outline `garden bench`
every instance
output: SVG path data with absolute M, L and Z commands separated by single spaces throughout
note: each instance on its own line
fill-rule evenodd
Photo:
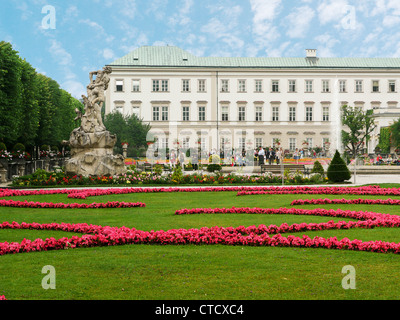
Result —
M 167 172 L 172 172 L 172 168 L 168 165 L 164 164 L 163 166 L 163 170 Z
M 152 165 L 149 163 L 144 163 L 143 166 L 143 170 L 146 171 L 152 171 Z

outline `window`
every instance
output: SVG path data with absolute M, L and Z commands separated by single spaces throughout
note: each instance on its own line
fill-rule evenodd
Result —
M 263 146 L 263 138 L 257 138 L 259 137 L 255 138 L 255 147 L 257 148 Z
M 201 79 L 199 80 L 198 81 L 198 92 L 206 92 L 206 80 Z
M 161 120 L 164 121 L 168 121 L 168 108 L 169 110 L 168 106 L 162 106 L 162 111 Z
M 123 80 L 117 80 L 116 83 L 116 91 L 119 92 L 123 92 L 123 87 L 124 83 Z
M 271 91 L 274 92 L 279 92 L 279 80 L 272 80 L 272 86 Z
M 372 83 L 372 92 L 379 92 L 379 82 L 378 80 L 374 80 Z
M 272 121 L 279 121 L 279 107 L 277 106 L 273 106 L 272 109 Z
M 246 92 L 246 80 L 238 80 L 238 92 Z
M 329 106 L 323 106 L 322 109 L 322 119 L 324 122 L 329 121 L 330 117 L 330 110 Z
M 305 83 L 305 92 L 313 92 L 313 81 L 311 80 L 306 80 Z
M 295 151 L 296 147 L 296 138 L 289 138 L 289 150 L 291 151 Z
M 241 137 L 239 138 L 238 139 L 238 147 L 240 150 L 244 150 L 245 148 L 245 138 Z
M 160 117 L 159 116 L 159 112 L 160 108 L 158 106 L 154 106 L 153 109 L 153 121 L 159 121 Z
M 229 110 L 228 106 L 222 106 L 221 109 L 221 113 L 222 119 L 220 120 L 225 121 L 229 121 Z
M 132 91 L 135 92 L 139 92 L 140 90 L 140 80 L 132 80 Z
M 198 121 L 205 121 L 205 106 L 199 106 L 198 109 Z
M 263 107 L 261 106 L 256 106 L 255 109 L 255 121 L 262 121 L 263 115 Z
M 359 93 L 363 92 L 363 81 L 361 80 L 356 80 L 355 83 L 355 92 Z
M 200 146 L 201 150 L 206 150 L 206 139 L 205 137 L 201 137 L 200 140 Z
M 308 148 L 311 149 L 313 148 L 313 138 L 306 138 L 306 140 L 308 144 Z
M 255 80 L 255 92 L 261 92 L 263 91 L 262 84 L 262 80 Z
M 169 144 L 168 142 L 168 138 L 161 138 L 161 142 L 160 140 L 161 144 L 160 142 L 161 149 L 167 149 Z
M 229 92 L 229 80 L 221 80 L 221 92 Z
M 296 80 L 289 80 L 289 92 L 296 92 Z
M 313 107 L 311 106 L 306 106 L 306 121 L 313 121 Z
M 153 80 L 153 92 L 157 92 L 161 90 L 160 89 L 159 80 Z
M 339 92 L 344 93 L 346 92 L 346 80 L 340 80 L 339 83 Z
M 132 113 L 134 116 L 135 114 L 137 118 L 140 119 L 140 107 L 138 106 L 132 106 Z
M 182 143 L 183 141 L 182 146 L 184 149 L 189 149 L 190 147 L 190 137 L 184 137 Z
M 238 120 L 241 121 L 245 121 L 246 107 L 244 106 L 239 106 L 238 109 Z
M 389 92 L 392 93 L 396 92 L 396 81 L 394 80 L 389 80 Z
M 289 109 L 289 121 L 296 121 L 296 107 L 294 106 L 290 106 Z
M 329 92 L 330 92 L 330 84 L 329 80 L 322 80 L 322 92 L 326 93 Z
M 169 80 L 153 80 L 153 92 L 157 92 L 161 91 L 164 92 L 168 92 Z
M 189 106 L 183 106 L 182 109 L 182 121 L 189 121 L 190 115 L 189 110 Z
M 182 92 L 190 92 L 190 80 L 185 79 L 183 80 L 182 81 Z

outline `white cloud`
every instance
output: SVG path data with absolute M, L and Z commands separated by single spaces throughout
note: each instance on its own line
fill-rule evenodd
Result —
M 399 24 L 400 22 L 400 17 L 398 16 L 390 15 L 386 15 L 388 16 L 385 16 L 382 23 L 384 27 L 393 27 Z
M 79 81 L 73 80 L 69 80 L 61 84 L 61 87 L 68 92 L 75 98 L 77 99 L 81 99 L 81 96 L 87 93 L 86 87 L 81 83 Z
M 326 33 L 315 37 L 315 39 L 319 44 L 317 47 L 318 52 L 318 56 L 325 57 L 335 57 L 336 55 L 332 50 L 336 44 L 340 43 L 340 41 L 334 38 L 330 35 Z
M 109 48 L 105 48 L 103 51 L 103 58 L 106 60 L 115 60 L 115 55 L 113 50 Z
M 346 12 L 346 7 L 348 7 L 348 1 L 346 0 L 325 0 L 318 6 L 317 10 L 318 10 L 319 19 L 322 25 L 324 25 L 328 23 L 337 22 L 341 20 L 344 16 Z
M 307 6 L 303 6 L 294 9 L 286 18 L 288 27 L 287 35 L 291 38 L 303 38 L 307 35 L 306 33 L 309 28 L 311 22 L 315 15 L 315 13 L 313 9 Z
M 66 65 L 71 65 L 73 61 L 71 54 L 66 51 L 63 47 L 61 43 L 56 40 L 52 39 L 53 40 L 50 40 L 51 45 L 49 49 L 49 51 L 54 59 L 56 60 L 58 64 L 63 66 Z
M 280 36 L 278 29 L 273 23 L 273 21 L 280 12 L 281 8 L 281 0 L 272 0 L 268 1 L 262 0 L 250 0 L 251 8 L 253 14 L 253 24 L 252 29 L 255 36 L 255 42 L 258 47 L 264 47 L 269 46 L 271 42 L 279 38 Z

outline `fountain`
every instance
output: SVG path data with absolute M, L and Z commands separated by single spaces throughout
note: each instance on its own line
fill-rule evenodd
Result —
M 118 138 L 105 129 L 101 116 L 101 105 L 105 102 L 105 97 L 104 93 L 107 89 L 110 81 L 109 75 L 113 70 L 109 67 L 104 67 L 102 70 L 90 72 L 90 83 L 87 87 L 88 97 L 82 95 L 85 113 L 83 115 L 79 110 L 75 110 L 77 114 L 76 120 L 81 119 L 81 126 L 72 131 L 69 141 L 63 143 L 70 145 L 71 151 L 71 158 L 66 163 L 66 174 L 87 176 L 116 175 L 125 173 L 126 169 L 123 155 L 113 155 L 113 149 Z

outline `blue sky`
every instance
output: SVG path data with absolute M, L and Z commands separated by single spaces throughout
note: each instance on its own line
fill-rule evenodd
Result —
M 0 40 L 10 41 L 18 52 L 40 72 L 54 79 L 76 98 L 85 93 L 89 72 L 98 69 L 142 45 L 176 45 L 198 56 L 276 56 L 303 57 L 307 48 L 318 49 L 318 57 L 400 57 L 400 0 L 182 0 L 0 0 L 1 5 L 0 20 Z M 48 10 L 46 6 L 52 6 L 55 10 L 52 16 Z M 53 20 L 56 28 L 48 28 Z

